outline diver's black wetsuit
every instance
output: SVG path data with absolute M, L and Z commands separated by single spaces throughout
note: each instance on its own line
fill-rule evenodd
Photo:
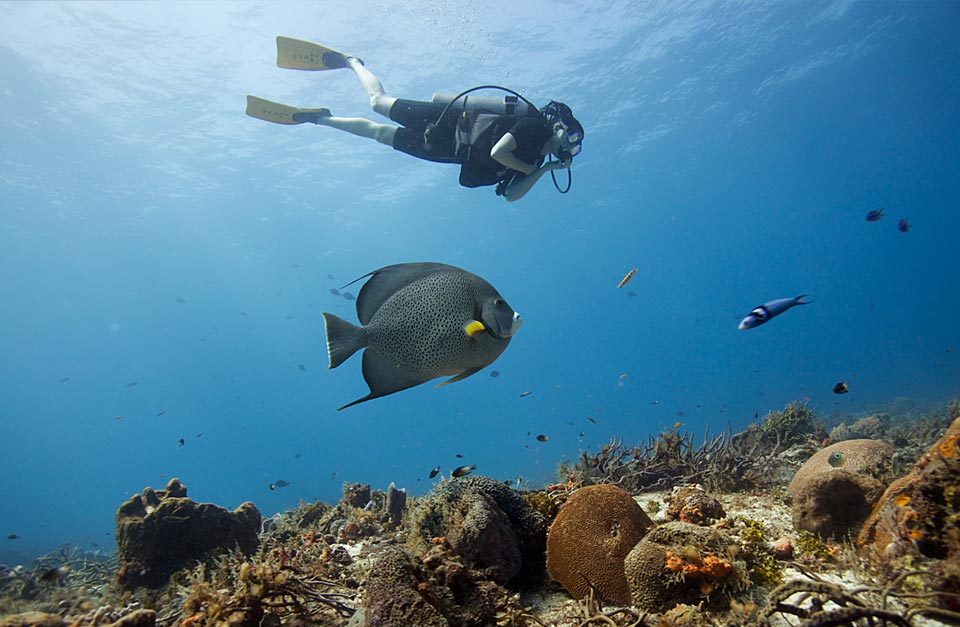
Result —
M 437 122 L 446 107 L 445 103 L 437 103 L 398 99 L 390 109 L 389 118 L 402 125 L 395 134 L 393 144 L 395 149 L 422 159 L 436 162 L 461 164 L 460 183 L 468 188 L 496 184 L 508 176 L 523 175 L 502 165 L 489 155 L 493 147 L 507 132 L 512 134 L 518 144 L 513 154 L 522 161 L 539 167 L 543 160 L 542 149 L 552 135 L 552 127 L 539 115 L 516 116 L 507 114 L 497 115 L 486 131 L 479 134 L 472 145 L 464 145 L 458 137 L 458 125 L 463 117 L 462 109 L 451 107 L 436 126 L 425 136 L 426 129 Z

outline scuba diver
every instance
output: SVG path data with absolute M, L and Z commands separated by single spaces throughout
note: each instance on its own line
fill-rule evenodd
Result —
M 384 124 L 361 118 L 336 117 L 327 108 L 301 109 L 248 95 L 246 113 L 252 117 L 280 124 L 312 123 L 331 127 L 374 140 L 421 159 L 461 165 L 459 183 L 467 187 L 496 185 L 496 193 L 509 201 L 519 200 L 549 171 L 559 192 L 566 193 L 570 187 L 570 164 L 582 147 L 583 129 L 567 105 L 553 101 L 539 109 L 518 93 L 500 86 L 479 86 L 456 95 L 436 94 L 430 102 L 401 99 L 387 95 L 379 80 L 368 70 L 360 59 L 311 42 L 277 36 L 278 67 L 306 70 L 352 69 L 369 96 L 372 110 L 400 125 Z M 471 93 L 484 89 L 497 89 L 509 93 L 504 98 L 474 97 Z M 567 168 L 568 182 L 566 189 L 560 188 L 553 171 Z

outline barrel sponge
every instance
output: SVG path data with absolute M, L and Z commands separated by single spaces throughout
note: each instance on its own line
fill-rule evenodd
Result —
M 588 595 L 592 584 L 601 597 L 612 602 L 626 604 L 630 602 L 630 592 L 624 572 L 624 558 L 643 536 L 653 523 L 632 497 L 620 488 L 610 485 L 597 485 L 578 488 L 560 508 L 547 536 L 547 568 L 551 577 L 562 585 L 575 599 Z

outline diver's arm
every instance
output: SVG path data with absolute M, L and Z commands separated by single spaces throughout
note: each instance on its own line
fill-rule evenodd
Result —
M 537 169 L 536 165 L 528 163 L 516 157 L 513 151 L 517 148 L 517 143 L 515 137 L 509 132 L 502 136 L 500 140 L 495 144 L 491 150 L 490 155 L 494 160 L 508 168 L 526 175 L 533 175 Z
M 545 163 L 528 176 L 515 178 L 504 190 L 503 196 L 508 202 L 513 202 L 523 197 L 543 175 L 550 171 L 560 169 L 568 166 L 567 162 L 555 161 L 550 161 Z

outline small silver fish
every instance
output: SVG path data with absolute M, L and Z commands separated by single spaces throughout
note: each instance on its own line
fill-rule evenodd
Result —
M 625 285 L 634 277 L 638 270 L 638 268 L 633 268 L 622 278 L 617 287 L 619 289 Z

